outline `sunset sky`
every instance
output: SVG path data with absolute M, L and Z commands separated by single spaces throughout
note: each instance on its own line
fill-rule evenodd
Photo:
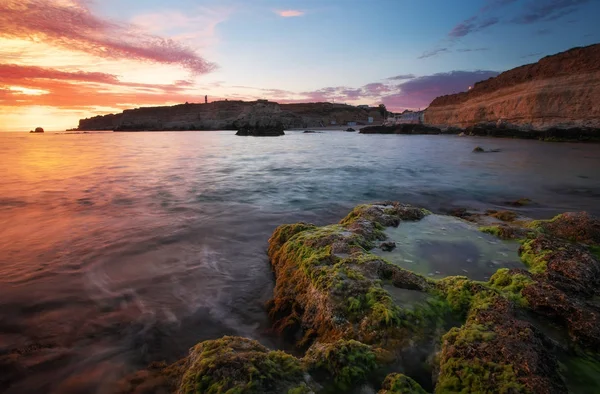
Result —
M 76 127 L 79 118 L 121 111 L 126 108 L 204 101 L 205 94 L 212 100 L 265 98 L 280 102 L 336 101 L 355 105 L 384 103 L 391 110 L 425 108 L 436 96 L 465 90 L 475 82 L 516 66 L 537 61 L 541 57 L 571 48 L 600 42 L 599 16 L 600 0 L 187 0 L 0 0 L 0 131 L 27 131 L 40 125 L 50 131 Z

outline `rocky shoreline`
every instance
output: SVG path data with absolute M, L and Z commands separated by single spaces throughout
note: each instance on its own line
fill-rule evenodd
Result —
M 394 202 L 359 205 L 337 224 L 319 227 L 305 222 L 279 226 L 269 240 L 268 253 L 276 281 L 273 298 L 266 306 L 275 331 L 295 344 L 304 357 L 299 357 L 268 349 L 254 340 L 237 337 L 225 337 L 200 343 L 191 349 L 188 356 L 172 365 L 156 364 L 122 380 L 115 391 L 123 393 L 161 392 L 194 393 L 332 393 L 340 392 L 383 393 L 467 392 L 552 393 L 578 392 L 581 387 L 594 391 L 600 389 L 600 221 L 584 213 L 566 213 L 549 220 L 528 220 L 511 211 L 472 212 L 464 209 L 452 213 L 460 218 L 436 215 L 424 209 Z M 400 238 L 392 239 L 390 234 L 406 226 L 427 225 L 432 217 L 471 228 L 489 243 L 511 243 L 518 248 L 520 268 L 493 268 L 487 281 L 475 280 L 467 270 L 464 276 L 437 276 L 425 275 L 389 262 L 386 253 L 407 247 Z M 454 242 L 451 232 L 435 242 Z
M 600 129 L 575 127 L 573 128 L 552 128 L 541 130 L 536 130 L 519 126 L 496 122 L 486 122 L 477 124 L 465 128 L 453 127 L 449 127 L 441 128 L 429 125 L 417 124 L 403 124 L 388 126 L 369 126 L 365 127 L 360 130 L 360 134 L 376 134 L 437 135 L 441 134 L 450 135 L 460 135 L 507 138 L 530 139 L 551 142 L 600 142 Z

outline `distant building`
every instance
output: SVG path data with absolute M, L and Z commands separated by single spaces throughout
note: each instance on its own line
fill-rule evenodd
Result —
M 346 125 L 351 126 L 356 126 L 357 122 L 353 121 L 350 121 L 346 123 L 348 124 Z
M 368 121 L 369 125 L 371 123 L 373 123 L 374 119 L 373 117 L 368 117 Z
M 331 120 L 330 123 L 332 125 L 336 125 L 337 124 L 336 120 Z
M 424 111 L 405 111 L 405 112 L 388 117 L 385 122 L 386 125 L 407 124 L 419 124 L 424 122 Z

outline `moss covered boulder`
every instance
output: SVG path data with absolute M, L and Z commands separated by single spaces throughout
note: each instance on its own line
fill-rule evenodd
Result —
M 303 379 L 303 372 L 300 361 L 294 357 L 280 351 L 270 351 L 256 341 L 237 337 L 225 337 L 218 340 L 202 342 L 191 349 L 188 359 L 188 366 L 182 378 L 179 388 L 178 393 L 182 394 L 243 393 L 285 393 L 291 390 L 302 390 L 306 385 Z
M 245 338 L 226 336 L 220 339 L 201 342 L 191 349 L 188 356 L 172 365 L 154 364 L 149 369 L 135 373 L 122 380 L 115 392 L 124 393 L 160 393 L 201 394 L 246 393 L 250 394 L 273 393 L 305 394 L 314 392 L 305 381 L 305 374 L 301 360 L 281 351 L 271 351 L 256 341 Z
M 467 320 L 463 326 L 450 330 L 443 338 L 442 350 L 440 356 L 440 371 L 435 390 L 436 394 L 453 392 L 474 393 L 494 392 L 505 393 L 563 393 L 567 391 L 559 372 L 558 362 L 551 352 L 552 344 L 531 323 L 515 318 L 514 305 L 502 295 L 489 290 L 485 290 L 473 296 Z
M 323 386 L 327 391 L 334 392 L 345 392 L 365 381 L 378 367 L 376 354 L 371 347 L 353 340 L 341 340 L 331 343 L 315 343 L 308 351 L 302 361 L 307 372 Z
M 329 342 L 341 339 L 354 339 L 371 345 L 384 346 L 389 343 L 398 344 L 414 336 L 414 324 L 424 323 L 410 311 L 395 303 L 383 286 L 387 283 L 398 288 L 429 292 L 435 287 L 432 281 L 390 263 L 367 251 L 386 238 L 383 230 L 388 226 L 397 226 L 403 221 L 419 220 L 428 213 L 424 210 L 399 203 L 386 202 L 376 204 L 359 206 L 338 224 L 318 228 L 304 223 L 278 227 L 269 241 L 269 255 L 276 277 L 274 296 L 268 307 L 276 329 L 296 339 L 300 345 L 307 344 L 316 339 L 322 342 Z
M 528 226 L 551 236 L 564 239 L 570 241 L 590 245 L 600 245 L 600 220 L 592 216 L 585 212 L 568 212 L 557 216 L 550 220 L 536 221 L 531 222 Z
M 425 394 L 427 393 L 419 384 L 409 377 L 403 374 L 397 373 L 393 373 L 388 375 L 384 381 L 382 388 L 379 392 L 379 394 Z
M 529 272 L 499 271 L 495 276 L 493 285 L 498 289 L 508 291 L 521 306 L 564 327 L 573 343 L 596 352 L 600 351 L 600 304 L 597 300 L 600 295 L 600 256 L 598 252 L 600 237 L 600 221 L 584 212 L 561 214 L 549 220 L 538 220 L 510 225 L 510 231 L 521 244 L 519 251 L 521 258 L 528 268 Z M 497 234 L 500 238 L 508 232 L 503 230 Z

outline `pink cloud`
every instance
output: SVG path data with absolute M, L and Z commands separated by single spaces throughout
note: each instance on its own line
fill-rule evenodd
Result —
M 282 17 L 297 17 L 302 16 L 306 13 L 305 12 L 298 10 L 282 10 L 280 11 L 276 11 L 277 14 Z
M 208 73 L 216 67 L 189 48 L 182 45 L 175 41 L 137 31 L 130 26 L 109 21 L 93 15 L 82 0 L 74 0 L 57 2 L 50 0 L 2 0 L 0 4 L 0 37 L 39 40 L 52 45 L 84 52 L 98 57 L 114 59 L 132 59 L 156 63 L 180 65 L 198 74 Z
M 478 82 L 498 75 L 499 72 L 478 70 L 479 71 L 453 71 L 446 73 L 440 73 L 416 78 L 403 83 L 397 86 L 397 93 L 382 97 L 384 104 L 390 109 L 394 111 L 398 111 L 402 109 L 409 109 L 426 108 L 435 97 L 466 91 L 471 86 Z
M 80 71 L 74 72 L 67 72 L 54 69 L 32 66 L 27 66 L 11 64 L 0 64 L 0 82 L 8 84 L 15 83 L 23 79 L 54 79 L 78 81 L 93 82 L 115 84 L 119 82 L 116 76 L 109 74 L 97 72 L 84 72 Z

